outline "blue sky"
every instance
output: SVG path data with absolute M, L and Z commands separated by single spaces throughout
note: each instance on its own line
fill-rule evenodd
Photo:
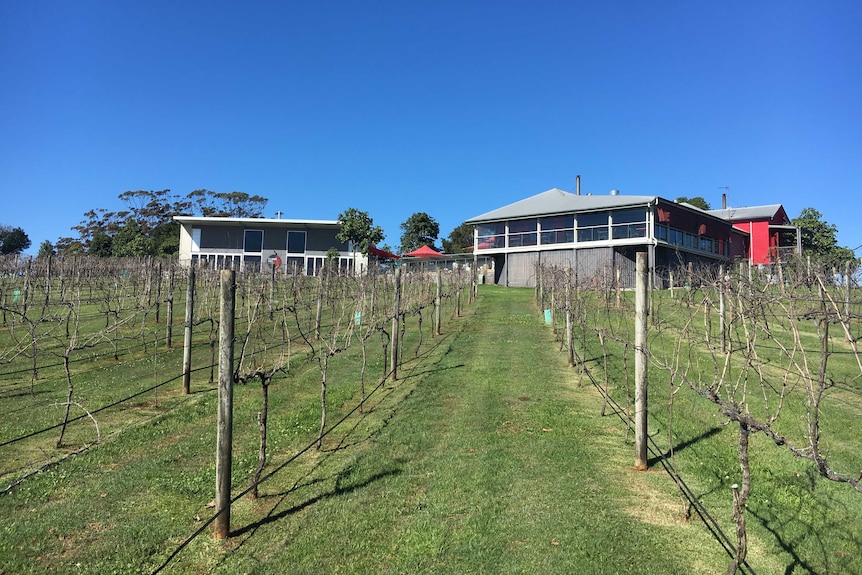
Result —
M 220 192 L 241 191 L 268 197 L 267 217 L 280 210 L 289 218 L 334 219 L 349 206 L 368 211 L 393 246 L 400 244 L 400 224 L 415 212 L 427 212 L 441 224 L 441 238 L 466 219 L 554 187 L 572 190 L 580 173 L 583 193 L 705 197 L 717 209 L 726 185 L 729 207 L 782 203 L 792 218 L 809 205 L 838 227 L 838 244 L 852 248 L 862 245 L 862 42 L 862 3 L 852 0 L 550 2 L 478 1 L 175 2 L 43 1 L 0 0 L 0 223 L 24 228 L 36 249 L 42 241 L 68 236 L 90 208 L 123 209 L 117 195 L 127 190 L 169 190 L 182 196 L 200 187 Z

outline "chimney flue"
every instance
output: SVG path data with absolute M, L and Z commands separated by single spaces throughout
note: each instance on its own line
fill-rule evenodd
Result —
M 727 200 L 726 193 L 723 193 L 722 196 L 722 208 L 724 211 L 727 207 Z
M 580 175 L 577 175 L 576 178 L 576 195 L 580 196 Z

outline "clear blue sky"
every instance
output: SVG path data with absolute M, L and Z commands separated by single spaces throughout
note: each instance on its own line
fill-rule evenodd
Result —
M 425 211 L 440 222 L 442 238 L 465 219 L 554 187 L 571 190 L 579 173 L 583 192 L 704 197 L 717 209 L 726 185 L 730 207 L 783 203 L 791 218 L 810 205 L 838 228 L 838 244 L 854 249 L 862 242 L 862 3 L 856 0 L 527 2 L 470 0 L 277 2 L 0 0 L 0 223 L 24 228 L 36 249 L 43 240 L 69 236 L 87 209 L 122 209 L 117 195 L 127 190 L 240 191 L 268 197 L 267 217 L 280 210 L 289 218 L 334 219 L 349 206 L 368 211 L 393 246 L 400 244 L 400 224 L 415 212 Z

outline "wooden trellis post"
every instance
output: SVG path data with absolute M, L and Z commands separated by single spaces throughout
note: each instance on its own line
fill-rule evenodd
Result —
M 442 285 L 441 287 L 442 279 L 442 272 L 438 266 L 436 277 L 435 311 L 435 335 L 441 335 L 441 306 L 442 300 L 441 295 Z
M 722 353 L 726 353 L 727 347 L 727 334 L 726 311 L 725 293 L 726 291 L 726 277 L 724 264 L 719 266 L 719 310 L 721 345 L 721 349 Z
M 397 378 L 397 368 L 399 353 L 400 317 L 401 279 L 401 267 L 395 268 L 394 283 L 394 294 L 393 313 L 390 338 L 390 349 L 391 359 L 390 380 L 395 381 Z
M 647 451 L 647 418 L 648 414 L 647 383 L 647 357 L 646 353 L 648 318 L 647 307 L 648 273 L 646 252 L 638 252 L 636 256 L 636 284 L 635 355 L 635 445 L 636 449 L 635 466 L 636 470 L 646 470 L 648 466 Z
M 235 310 L 236 274 L 235 270 L 221 270 L 220 275 L 220 308 L 218 398 L 217 449 L 216 474 L 216 510 L 217 515 L 214 525 L 214 534 L 216 539 L 223 539 L 229 537 L 230 525 L 231 479 L 232 461 L 233 369 L 234 359 L 234 314 Z
M 173 323 L 174 286 L 175 278 L 175 268 L 171 265 L 169 276 L 168 295 L 166 300 L 167 306 L 166 329 L 166 347 L 171 349 L 172 345 Z
M 325 276 L 328 272 L 329 263 L 327 262 L 319 272 L 318 283 L 318 289 L 316 306 L 314 336 L 315 340 L 320 340 L 321 334 L 321 328 L 323 304 L 323 297 Z
M 194 308 L 195 290 L 195 268 L 192 264 L 189 268 L 186 297 L 186 303 L 184 329 L 183 371 L 183 394 L 190 394 L 191 359 L 192 333 Z
M 572 298 L 571 296 L 572 288 L 572 274 L 571 269 L 567 269 L 565 276 L 565 304 L 566 330 L 566 341 L 568 360 L 568 366 L 571 368 L 575 366 L 574 337 Z

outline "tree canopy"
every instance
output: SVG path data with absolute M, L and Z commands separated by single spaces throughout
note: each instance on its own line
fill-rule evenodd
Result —
M 442 245 L 445 253 L 450 254 L 464 253 L 471 250 L 474 242 L 473 226 L 462 223 L 451 231 L 447 239 L 442 239 Z
M 439 224 L 435 219 L 424 212 L 417 212 L 410 216 L 400 227 L 403 231 L 401 238 L 401 253 L 407 253 L 426 245 L 433 248 L 439 234 Z
M 362 253 L 367 255 L 369 246 L 374 245 L 382 241 L 384 237 L 384 232 L 380 226 L 374 226 L 373 220 L 368 213 L 351 207 L 339 214 L 338 221 L 341 227 L 336 236 L 338 240 L 345 242 L 352 242 L 354 251 L 358 249 Z
M 111 211 L 101 208 L 92 209 L 84 213 L 84 219 L 71 229 L 79 234 L 77 238 L 68 237 L 58 239 L 56 249 L 61 254 L 86 253 L 97 256 L 168 256 L 177 254 L 179 250 L 179 226 L 172 218 L 177 215 L 198 215 L 214 217 L 261 217 L 268 200 L 262 196 L 250 195 L 244 192 L 215 192 L 203 189 L 196 190 L 182 197 L 167 189 L 127 191 L 117 197 L 126 204 L 127 210 Z
M 253 218 L 262 217 L 263 211 L 268 202 L 267 198 L 257 195 L 250 195 L 244 192 L 215 192 L 204 189 L 200 189 L 187 194 L 191 206 L 197 208 L 197 212 L 206 217 L 224 217 Z
M 707 211 L 712 209 L 710 205 L 703 197 L 699 196 L 691 197 L 681 196 L 674 200 L 678 203 L 686 203 L 693 206 L 703 210 L 707 210 Z
M 30 247 L 31 241 L 22 228 L 18 227 L 13 227 L 5 225 L 0 225 L 0 254 L 6 255 L 15 254 L 19 254 Z
M 49 240 L 44 240 L 40 245 L 37 255 L 37 258 L 44 258 L 49 257 L 55 255 L 55 251 L 54 246 Z
M 801 241 L 803 252 L 828 265 L 839 265 L 845 262 L 856 260 L 854 252 L 848 248 L 837 246 L 837 226 L 830 224 L 823 219 L 823 215 L 813 207 L 808 207 L 803 209 L 797 217 L 792 219 L 791 223 L 801 229 Z

